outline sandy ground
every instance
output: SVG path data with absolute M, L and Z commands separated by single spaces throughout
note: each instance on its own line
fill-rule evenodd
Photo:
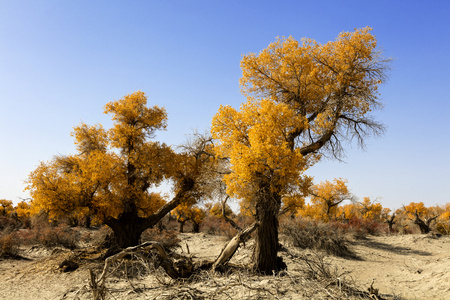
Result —
M 382 236 L 353 241 L 351 247 L 359 259 L 346 259 L 327 256 L 324 260 L 339 273 L 350 273 L 342 276 L 342 281 L 351 282 L 363 291 L 375 280 L 374 287 L 379 289 L 381 295 L 387 299 L 450 299 L 450 237 L 435 238 L 423 235 L 399 235 L 397 236 Z M 244 270 L 228 274 L 211 274 L 206 271 L 202 278 L 196 278 L 186 282 L 175 282 L 169 278 L 159 269 L 143 278 L 129 279 L 111 276 L 107 282 L 107 299 L 332 299 L 327 290 L 317 283 L 302 279 L 298 272 L 302 268 L 292 253 L 280 252 L 288 266 L 288 272 L 282 276 L 259 276 L 248 274 Z M 60 249 L 47 250 L 37 246 L 22 250 L 22 255 L 28 259 L 0 260 L 0 298 L 5 300 L 38 299 L 92 299 L 92 294 L 89 288 L 89 268 L 93 268 L 98 275 L 102 266 L 98 263 L 85 263 L 75 271 L 64 273 L 58 267 L 63 260 L 74 254 L 69 251 Z M 222 237 L 200 234 L 180 234 L 182 248 L 178 251 L 187 252 L 187 246 L 196 259 L 215 260 L 226 240 Z M 233 257 L 233 262 L 246 264 L 251 262 L 251 253 L 252 243 L 251 241 Z M 343 293 L 340 299 L 347 299 Z

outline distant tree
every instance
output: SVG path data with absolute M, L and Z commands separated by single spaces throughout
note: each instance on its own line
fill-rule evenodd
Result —
M 329 181 L 322 182 L 312 187 L 311 192 L 311 202 L 317 206 L 318 212 L 323 220 L 330 221 L 332 217 L 336 218 L 338 205 L 340 205 L 343 201 L 348 200 L 354 200 L 354 196 L 349 192 L 347 185 L 347 180 L 341 178 L 339 179 L 334 179 L 333 182 Z
M 414 203 L 416 202 L 412 202 L 407 205 L 403 207 L 404 212 L 412 222 L 418 226 L 421 232 L 425 234 L 431 232 L 431 222 L 435 221 L 440 215 L 433 214 L 430 209 L 425 206 L 423 202 Z
M 0 216 L 4 216 L 5 217 L 9 215 L 13 210 L 13 203 L 11 200 L 1 199 L 0 202 Z
M 165 109 L 157 106 L 147 107 L 147 96 L 139 91 L 128 95 L 119 100 L 108 103 L 103 112 L 113 115 L 114 127 L 107 131 L 100 125 L 89 126 L 85 124 L 77 126 L 72 134 L 78 151 L 76 155 L 57 156 L 48 162 L 43 162 L 28 176 L 27 187 L 33 199 L 31 204 L 36 211 L 44 210 L 52 219 L 73 214 L 85 213 L 94 216 L 113 230 L 117 244 L 121 247 L 133 246 L 138 244 L 142 232 L 148 228 L 153 227 L 163 217 L 186 199 L 197 199 L 201 194 L 196 183 L 200 167 L 207 159 L 201 154 L 194 154 L 187 151 L 176 153 L 167 145 L 152 140 L 156 131 L 165 129 L 167 125 L 167 117 Z M 158 195 L 149 191 L 166 179 L 171 179 L 174 183 L 174 198 L 168 203 Z
M 359 203 L 359 205 L 361 213 L 363 219 L 374 220 L 381 220 L 382 210 L 383 208 L 381 204 L 371 200 L 370 197 L 364 197 L 362 202 Z
M 369 116 L 370 111 L 380 108 L 381 104 L 377 100 L 379 84 L 384 81 L 388 60 L 382 59 L 376 48 L 376 39 L 370 32 L 370 27 L 340 34 L 336 40 L 322 45 L 310 39 L 304 39 L 300 43 L 291 37 L 278 39 L 258 54 L 252 53 L 244 56 L 241 63 L 243 75 L 240 81 L 243 93 L 247 96 L 247 102 L 242 104 L 239 111 L 229 106 L 221 106 L 212 123 L 212 135 L 218 142 L 215 148 L 217 156 L 229 158 L 232 172 L 224 177 L 229 195 L 245 200 L 254 211 L 255 220 L 259 223 L 256 235 L 256 244 L 254 252 L 256 270 L 269 274 L 279 269 L 282 264 L 277 264 L 278 238 L 278 219 L 283 197 L 303 188 L 305 181 L 304 171 L 319 159 L 321 154 L 328 153 L 338 158 L 343 152 L 342 142 L 356 138 L 360 145 L 364 145 L 366 135 L 382 133 L 383 127 Z

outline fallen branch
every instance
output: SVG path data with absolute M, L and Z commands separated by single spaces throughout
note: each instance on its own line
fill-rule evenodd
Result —
M 243 242 L 247 241 L 250 237 L 251 233 L 259 226 L 259 223 L 255 223 L 251 225 L 251 226 L 237 234 L 222 250 L 221 253 L 214 263 L 212 269 L 212 270 L 216 270 L 218 267 L 222 266 L 227 262 L 230 260 L 237 250 L 241 242 Z

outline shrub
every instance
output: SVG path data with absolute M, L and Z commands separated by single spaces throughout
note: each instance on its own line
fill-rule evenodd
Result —
M 235 229 L 223 219 L 213 216 L 208 216 L 203 220 L 202 227 L 202 231 L 209 234 L 218 235 L 222 235 L 227 237 L 230 239 L 236 235 L 237 234 L 237 230 Z
M 17 256 L 18 255 L 19 247 L 18 249 L 17 239 L 15 238 L 13 233 L 8 233 L 10 234 L 0 234 L 0 257 L 5 258 L 13 258 Z
M 170 230 L 164 230 L 160 231 L 157 229 L 150 228 L 152 229 L 149 229 L 145 230 L 141 236 L 141 242 L 151 241 L 155 241 L 161 243 L 164 248 L 169 249 L 174 248 L 179 246 L 180 239 L 178 238 L 177 233 L 176 231 Z
M 435 227 L 437 232 L 440 234 L 445 235 L 450 235 L 450 221 L 446 222 L 448 223 L 442 222 L 440 222 L 436 223 Z
M 47 247 L 61 246 L 69 249 L 73 249 L 77 248 L 77 243 L 80 234 L 77 231 L 70 228 L 66 225 L 62 225 L 55 227 L 50 227 L 50 226 L 42 228 L 37 232 L 38 236 L 37 238 L 38 242 Z
M 377 221 L 373 220 L 356 218 L 352 218 L 346 222 L 332 222 L 331 225 L 343 233 L 347 233 L 351 234 L 356 238 L 364 238 L 368 235 L 377 235 L 385 233 L 389 231 L 387 224 Z
M 20 228 L 21 226 L 20 222 L 15 219 L 9 217 L 1 216 L 0 219 L 0 231 L 7 232 L 12 232 Z
M 337 230 L 330 224 L 314 221 L 292 220 L 286 220 L 281 225 L 281 231 L 285 236 L 285 237 L 293 246 L 305 249 L 323 250 L 328 254 L 343 257 L 355 257 L 355 255 L 348 246 L 348 241 L 344 235 L 340 230 Z

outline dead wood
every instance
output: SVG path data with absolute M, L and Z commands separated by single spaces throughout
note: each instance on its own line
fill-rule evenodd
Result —
M 227 222 L 234 228 L 240 232 L 242 231 L 242 228 L 233 220 L 229 218 L 226 214 L 226 203 L 229 198 L 230 198 L 228 195 L 222 203 L 222 215 L 226 222 Z
M 79 265 L 73 258 L 67 258 L 69 259 L 65 259 L 59 266 L 59 270 L 60 268 L 62 272 L 70 272 L 75 270 L 78 269 Z
M 418 225 L 422 234 L 426 234 L 430 232 L 431 230 L 430 226 L 432 221 L 436 220 L 438 216 L 436 215 L 430 218 L 422 220 L 419 216 L 416 208 L 415 213 L 415 220 L 413 220 L 414 224 Z
M 155 264 L 156 268 L 157 267 L 161 266 L 172 279 L 184 278 L 188 278 L 192 274 L 193 268 L 193 264 L 191 259 L 182 255 L 172 254 L 173 257 L 171 258 L 167 255 L 163 247 L 159 242 L 149 241 L 142 244 L 124 249 L 118 253 L 109 257 L 105 260 L 105 264 L 102 272 L 100 276 L 97 281 L 101 285 L 103 285 L 107 277 L 109 268 L 113 262 L 122 259 L 126 256 L 134 253 L 135 254 L 140 252 L 147 248 L 149 250 L 153 249 L 157 251 L 157 260 Z
M 222 266 L 230 260 L 237 250 L 240 244 L 241 243 L 247 241 L 250 237 L 251 233 L 257 228 L 259 224 L 255 223 L 246 229 L 238 233 L 222 250 L 219 256 L 214 263 L 212 269 L 215 270 L 220 266 Z
M 89 281 L 89 285 L 92 291 L 93 297 L 94 300 L 103 300 L 106 293 L 105 294 L 106 291 L 104 287 L 104 281 L 100 282 L 96 280 L 96 277 L 92 269 L 89 269 L 89 274 L 90 276 Z
M 395 213 L 393 213 L 391 217 L 390 218 L 390 219 L 385 220 L 385 224 L 386 223 L 388 224 L 389 232 L 394 232 L 393 226 L 396 222 L 394 221 L 395 217 Z

